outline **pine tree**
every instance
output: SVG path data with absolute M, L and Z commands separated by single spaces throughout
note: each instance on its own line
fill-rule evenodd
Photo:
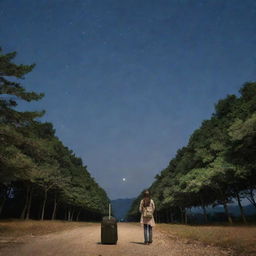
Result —
M 16 55 L 16 52 L 14 52 L 3 54 L 1 47 L 0 50 L 0 143 L 0 192 L 1 196 L 0 201 L 1 206 L 0 209 L 0 215 L 9 190 L 9 184 L 17 178 L 17 173 L 21 174 L 24 169 L 28 169 L 26 165 L 34 165 L 33 161 L 20 150 L 19 146 L 25 143 L 26 137 L 22 134 L 21 129 L 26 126 L 32 123 L 34 119 L 43 115 L 44 111 L 39 112 L 33 111 L 27 111 L 23 112 L 15 109 L 18 104 L 18 100 L 24 100 L 28 102 L 41 99 L 44 95 L 33 92 L 28 92 L 19 82 L 28 73 L 33 69 L 35 65 L 18 65 L 12 62 Z
M 44 111 L 39 112 L 33 111 L 26 111 L 24 112 L 15 110 L 15 108 L 18 104 L 17 103 L 18 100 L 24 100 L 28 102 L 41 99 L 45 95 L 41 93 L 39 94 L 33 92 L 27 92 L 25 88 L 19 83 L 19 80 L 24 79 L 24 75 L 32 71 L 36 64 L 28 65 L 18 65 L 12 62 L 16 55 L 16 52 L 13 52 L 5 54 L 2 53 L 2 49 L 0 47 L 0 123 L 19 125 L 25 124 L 32 121 L 37 117 L 43 116 Z

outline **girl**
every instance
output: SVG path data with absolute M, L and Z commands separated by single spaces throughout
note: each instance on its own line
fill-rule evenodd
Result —
M 151 243 L 152 243 L 152 227 L 156 226 L 155 225 L 154 217 L 153 214 L 155 210 L 155 206 L 154 202 L 151 198 L 150 196 L 150 192 L 147 190 L 145 191 L 144 192 L 144 198 L 141 200 L 139 210 L 141 213 L 141 218 L 140 223 L 143 224 L 144 228 L 144 243 L 148 245 Z

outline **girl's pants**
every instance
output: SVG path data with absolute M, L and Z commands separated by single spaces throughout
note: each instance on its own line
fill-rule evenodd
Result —
M 147 224 L 144 224 L 144 239 L 145 243 L 152 243 L 152 226 Z

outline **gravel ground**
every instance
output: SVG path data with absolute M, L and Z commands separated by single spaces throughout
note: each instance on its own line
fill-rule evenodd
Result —
M 157 228 L 153 230 L 153 243 L 150 245 L 143 245 L 143 230 L 140 224 L 124 223 L 118 223 L 118 235 L 119 237 L 117 245 L 102 245 L 100 242 L 100 224 L 97 224 L 86 227 L 80 227 L 67 231 L 63 231 L 41 236 L 29 236 L 14 239 L 2 238 L 2 244 L 6 241 L 5 246 L 0 249 L 0 255 L 3 256 L 159 256 L 208 256 L 228 256 L 235 255 L 232 251 L 212 246 L 206 246 L 198 242 L 194 242 L 176 239 L 175 237 L 170 238 L 166 233 L 162 232 Z

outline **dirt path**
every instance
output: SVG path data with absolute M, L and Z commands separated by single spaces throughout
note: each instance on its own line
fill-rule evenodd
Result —
M 100 242 L 100 224 L 94 224 L 87 227 L 76 228 L 76 229 L 35 237 L 26 238 L 0 250 L 0 255 L 3 256 L 148 256 L 202 256 L 221 256 L 234 255 L 230 252 L 216 247 L 209 246 L 205 246 L 199 243 L 190 243 L 174 239 L 170 239 L 167 234 L 164 233 L 157 230 L 153 230 L 153 244 L 149 245 L 143 245 L 143 231 L 139 224 L 122 223 L 118 223 L 118 235 L 119 237 L 117 245 L 102 245 Z

